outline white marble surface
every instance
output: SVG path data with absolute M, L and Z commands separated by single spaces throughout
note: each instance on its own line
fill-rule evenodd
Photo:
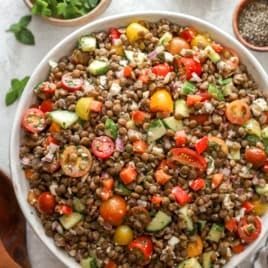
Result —
M 68 28 L 52 26 L 46 23 L 38 17 L 34 17 L 29 27 L 35 35 L 36 43 L 35 47 L 22 45 L 16 41 L 13 35 L 5 32 L 9 25 L 18 21 L 20 17 L 29 13 L 22 0 L 1 0 L 0 17 L 0 64 L 1 68 L 0 75 L 0 110 L 1 120 L 0 143 L 0 167 L 9 174 L 9 160 L 8 156 L 9 152 L 9 139 L 13 117 L 16 109 L 16 104 L 6 108 L 4 101 L 4 97 L 10 85 L 11 78 L 21 78 L 32 73 L 33 70 L 47 52 L 57 43 L 76 28 Z M 165 10 L 190 14 L 206 20 L 219 27 L 228 33 L 233 34 L 231 23 L 232 14 L 235 6 L 239 0 L 146 0 L 113 0 L 110 6 L 101 17 L 117 14 L 124 12 L 144 10 Z M 46 268 L 48 267 L 59 268 L 65 267 L 54 258 L 47 250 L 28 226 L 28 248 L 33 268 Z M 255 55 L 268 72 L 268 53 L 260 53 L 254 52 Z M 244 268 L 249 267 L 249 259 L 240 266 Z

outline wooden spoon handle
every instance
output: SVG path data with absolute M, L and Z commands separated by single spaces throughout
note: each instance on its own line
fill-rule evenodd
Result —
M 0 268 L 23 268 L 17 264 L 9 255 L 4 247 L 4 246 L 1 240 L 0 241 Z

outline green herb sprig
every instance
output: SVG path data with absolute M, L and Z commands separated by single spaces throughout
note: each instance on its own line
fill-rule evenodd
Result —
M 86 14 L 93 9 L 99 4 L 100 0 L 36 0 L 33 6 L 32 10 L 32 14 L 66 19 L 70 19 L 85 15 Z
M 27 27 L 31 21 L 32 17 L 31 15 L 25 15 L 27 16 L 23 16 L 17 23 L 11 25 L 9 29 L 5 30 L 8 32 L 12 32 L 14 33 L 17 40 L 22 43 L 28 45 L 34 45 L 35 43 L 35 39 L 33 34 L 32 33 Z
M 21 95 L 30 77 L 28 76 L 27 76 L 20 80 L 18 79 L 12 79 L 11 82 L 11 87 L 7 93 L 5 97 L 5 102 L 7 106 L 8 106 L 14 103 Z

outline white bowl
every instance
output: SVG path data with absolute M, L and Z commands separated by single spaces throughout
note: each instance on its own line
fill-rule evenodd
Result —
M 165 18 L 181 25 L 191 25 L 197 28 L 197 30 L 207 32 L 217 41 L 227 47 L 231 47 L 237 51 L 241 60 L 247 67 L 249 72 L 254 78 L 258 84 L 260 89 L 268 91 L 268 79 L 267 75 L 262 67 L 252 54 L 237 41 L 232 37 L 211 24 L 197 18 L 183 14 L 168 12 L 149 12 L 129 13 L 118 16 L 113 16 L 98 20 L 82 27 L 71 34 L 63 40 L 48 53 L 34 71 L 25 89 L 18 106 L 13 126 L 10 143 L 10 166 L 16 195 L 22 210 L 27 220 L 38 236 L 54 255 L 68 267 L 73 268 L 80 267 L 73 258 L 69 257 L 64 251 L 56 247 L 52 239 L 45 235 L 44 229 L 33 207 L 27 203 L 27 195 L 29 187 L 26 179 L 20 165 L 19 152 L 21 133 L 21 118 L 24 111 L 34 100 L 33 89 L 36 84 L 41 81 L 46 79 L 49 71 L 48 61 L 53 60 L 57 61 L 63 56 L 68 55 L 75 46 L 79 36 L 92 32 L 108 29 L 110 26 L 117 27 L 124 26 L 133 21 L 142 20 L 157 21 L 162 18 Z M 258 244 L 261 239 L 268 230 L 268 213 L 263 217 L 263 229 L 259 238 L 247 248 L 243 253 L 236 255 L 226 264 L 225 268 L 232 268 L 236 266 L 250 254 Z

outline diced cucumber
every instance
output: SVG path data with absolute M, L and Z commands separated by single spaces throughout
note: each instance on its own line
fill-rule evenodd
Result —
M 185 101 L 186 100 L 180 99 L 179 99 L 175 101 L 175 118 L 177 119 L 186 118 L 184 117 L 189 117 L 190 113 L 189 109 Z
M 222 86 L 224 86 L 232 83 L 232 78 L 228 78 L 224 79 L 220 78 L 218 80 L 218 84 Z
M 261 132 L 261 137 L 265 139 L 267 139 L 268 137 L 268 127 L 266 127 L 262 129 Z
M 209 59 L 214 63 L 216 63 L 220 61 L 221 59 L 220 55 L 210 46 L 208 46 L 205 48 L 205 52 Z
M 111 138 L 116 139 L 118 135 L 118 128 L 114 121 L 112 119 L 108 118 L 107 118 L 105 122 L 105 134 L 108 136 L 113 137 Z
M 84 211 L 86 207 L 85 206 L 81 201 L 80 199 L 75 197 L 73 200 L 73 204 L 74 210 L 78 212 L 82 212 Z
M 234 87 L 233 83 L 231 81 L 229 84 L 223 85 L 222 90 L 224 96 L 230 96 L 232 94 Z
M 262 132 L 261 129 L 260 125 L 258 121 L 254 119 L 250 119 L 245 123 L 244 127 L 247 133 L 251 135 L 255 135 L 259 137 L 261 137 Z
M 163 123 L 160 119 L 154 119 L 156 120 L 152 120 L 148 129 L 147 136 L 147 140 L 149 143 L 155 141 L 159 139 L 166 134 L 166 129 Z
M 95 61 L 91 62 L 87 69 L 88 72 L 93 75 L 102 75 L 106 73 L 109 69 L 109 63 L 106 62 L 101 60 L 93 60 Z
M 264 187 L 256 186 L 255 188 L 256 192 L 260 195 L 263 195 L 268 193 L 268 184 L 264 184 L 266 185 Z
M 194 225 L 192 220 L 188 213 L 188 205 L 183 206 L 182 209 L 181 207 L 179 211 L 186 223 L 187 229 L 190 233 L 191 232 L 194 230 Z
M 154 231 L 159 231 L 163 229 L 171 222 L 172 218 L 168 215 L 162 211 L 158 211 L 152 220 L 148 225 L 146 228 L 147 231 L 156 232 Z
M 222 91 L 218 88 L 217 88 L 215 84 L 209 84 L 208 91 L 209 95 L 214 98 L 220 101 L 224 101 L 224 96 Z
M 204 220 L 198 220 L 197 225 L 197 229 L 199 233 L 201 233 L 206 225 L 206 221 Z
M 182 87 L 181 93 L 185 95 L 192 94 L 194 94 L 197 90 L 196 85 L 193 83 L 189 81 L 185 81 Z
M 130 63 L 137 63 L 135 64 L 139 65 L 143 64 L 146 58 L 146 55 L 144 53 L 140 52 L 136 52 L 128 50 L 125 50 L 124 52 L 126 57 Z
M 197 259 L 192 257 L 192 258 L 187 259 L 180 263 L 177 267 L 178 268 L 202 268 L 202 267 L 198 261 Z
M 236 160 L 240 160 L 241 158 L 240 152 L 240 148 L 237 148 L 233 149 L 235 148 L 230 148 L 230 153 L 229 155 L 230 159 Z
M 215 161 L 209 154 L 206 158 L 208 164 L 207 171 L 207 175 L 209 175 L 213 173 L 215 169 Z
M 94 51 L 96 48 L 97 43 L 96 38 L 95 38 L 91 36 L 82 36 L 79 40 L 79 47 L 83 52 L 87 52 Z
M 83 219 L 83 218 L 82 214 L 81 214 L 77 212 L 74 212 L 68 215 L 64 215 L 59 218 L 60 221 L 64 228 L 68 230 L 69 229 L 70 229 Z
M 131 194 L 131 190 L 130 190 L 123 184 L 119 182 L 116 185 L 115 189 L 115 193 L 122 196 L 127 196 Z
M 49 115 L 54 122 L 58 124 L 63 128 L 66 129 L 68 128 L 76 122 L 79 118 L 77 114 L 76 113 L 64 110 L 57 110 L 49 113 Z
M 214 223 L 213 224 L 207 236 L 207 239 L 214 242 L 219 242 L 219 240 L 223 237 L 224 233 L 224 227 L 221 225 Z
M 205 252 L 202 256 L 202 267 L 205 268 L 212 268 L 212 262 L 211 258 L 214 253 L 214 251 L 207 251 L 209 252 Z
M 96 268 L 100 267 L 98 266 L 95 258 L 93 257 L 89 257 L 85 259 L 81 259 L 80 262 L 80 264 L 82 268 Z
M 163 119 L 163 123 L 164 123 L 166 127 L 176 132 L 177 131 L 182 129 L 183 128 L 183 124 L 181 120 L 174 119 L 176 118 L 172 116 L 170 117 L 168 117 Z
M 158 44 L 163 46 L 167 46 L 172 39 L 173 37 L 171 33 L 169 32 L 165 32 L 161 37 L 159 40 Z

